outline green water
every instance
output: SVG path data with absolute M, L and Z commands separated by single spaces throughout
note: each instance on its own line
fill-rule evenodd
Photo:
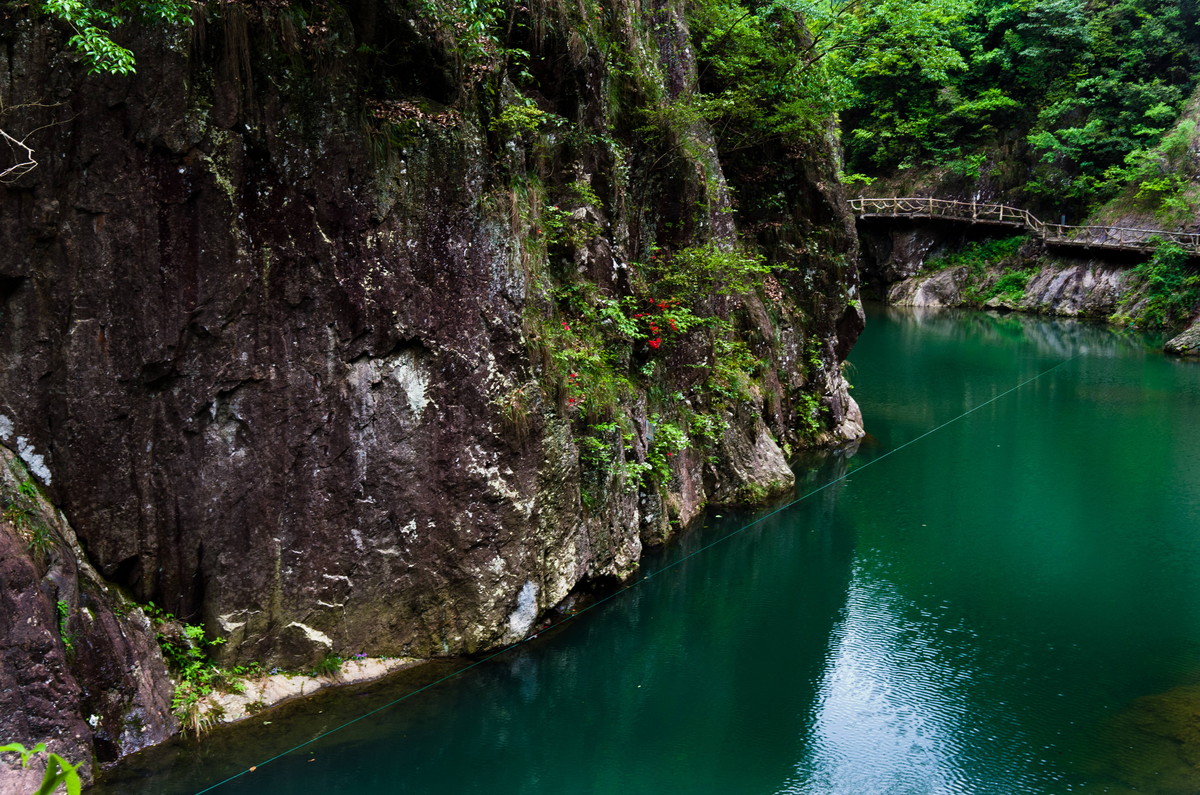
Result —
M 648 571 L 671 567 L 554 632 L 216 789 L 217 793 L 788 793 L 855 795 L 927 793 L 1200 792 L 1188 761 L 1200 761 L 1200 738 L 1183 737 L 1200 705 L 1200 575 L 1200 365 L 1163 358 L 1146 339 L 1070 322 L 876 308 L 852 357 L 852 376 L 871 436 L 854 455 L 836 455 L 802 475 L 802 493 L 848 472 L 845 480 L 684 561 L 685 557 L 754 517 L 728 512 L 649 560 Z M 399 681 L 315 700 L 206 742 L 135 761 L 111 792 L 191 793 L 395 698 L 413 682 Z M 1011 394 L 986 402 L 1049 369 Z

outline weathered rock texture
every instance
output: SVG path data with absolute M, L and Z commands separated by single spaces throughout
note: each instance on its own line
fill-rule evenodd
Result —
M 890 222 L 861 222 L 863 272 L 873 291 L 891 304 L 936 307 L 977 307 L 1104 320 L 1135 316 L 1142 310 L 1148 285 L 1131 272 L 1136 259 L 1119 253 L 1106 256 L 1078 257 L 1049 251 L 1035 241 L 1026 242 L 1013 258 L 985 267 L 936 267 L 937 258 L 981 238 L 981 232 L 952 223 Z M 1023 295 L 982 299 L 999 279 L 1016 270 L 1028 274 Z
M 985 307 L 1063 316 L 1106 319 L 1119 311 L 1134 312 L 1139 304 L 1137 293 L 1140 286 L 1131 276 L 1128 268 L 1103 261 L 1038 261 L 1034 272 L 1026 284 L 1023 297 L 1016 299 L 991 299 L 984 303 Z M 957 307 L 973 305 L 972 293 L 986 292 L 1005 272 L 1002 268 L 989 268 L 975 273 L 964 266 L 910 276 L 889 285 L 886 295 L 888 302 L 900 305 Z
M 1179 334 L 1167 341 L 1164 349 L 1169 353 L 1183 356 L 1194 357 L 1200 356 L 1200 317 L 1193 319 L 1189 326 Z
M 781 448 L 862 433 L 839 367 L 863 322 L 856 301 L 854 228 L 836 181 L 832 140 L 815 140 L 808 151 L 762 151 L 766 165 L 722 160 L 706 127 L 663 127 L 653 112 L 693 85 L 695 69 L 679 4 L 613 2 L 589 12 L 532 4 L 503 44 L 528 50 L 527 78 L 490 42 L 464 39 L 423 5 L 361 0 L 340 6 L 224 3 L 203 12 L 194 31 L 130 41 L 140 60 L 136 78 L 90 77 L 62 49 L 63 34 L 27 20 L 6 19 L 0 85 L 8 107 L 41 101 L 4 117 L 5 128 L 30 131 L 41 164 L 0 194 L 0 427 L 74 525 L 88 558 L 108 580 L 228 639 L 226 659 L 301 666 L 332 652 L 424 656 L 477 651 L 524 635 L 538 615 L 587 582 L 628 576 L 647 542 L 660 541 L 708 501 L 758 498 L 792 483 Z M 745 397 L 716 406 L 702 390 L 714 362 L 711 340 L 690 337 L 656 350 L 637 346 L 623 367 L 655 373 L 637 391 L 614 398 L 630 436 L 615 442 L 622 460 L 646 461 L 658 425 L 690 406 L 729 421 L 705 454 L 687 449 L 671 459 L 672 477 L 635 487 L 618 471 L 589 471 L 577 441 L 594 420 L 573 406 L 554 363 L 565 287 L 626 296 L 652 250 L 734 238 L 729 182 L 745 197 L 786 192 L 793 204 L 785 211 L 742 210 L 742 236 L 790 268 L 758 294 L 714 306 L 764 364 Z M 77 717 L 71 684 L 46 704 Z M 51 621 L 43 600 L 8 615 Z
M 90 777 L 92 753 L 101 761 L 111 761 L 169 737 L 177 727 L 170 709 L 172 686 L 146 615 L 108 587 L 85 561 L 69 524 L 38 495 L 28 471 L 7 449 L 0 447 L 0 608 L 0 737 L 30 748 L 44 741 L 52 751 L 75 763 L 83 761 L 85 778 Z M 6 755 L 0 762 L 0 795 L 26 795 L 37 788 L 46 756 L 22 770 L 17 755 Z
M 865 219 L 859 222 L 861 250 L 860 262 L 865 289 L 879 297 L 885 296 L 889 286 L 920 273 L 928 260 L 945 253 L 949 249 L 962 245 L 966 240 L 965 229 L 959 224 L 914 222 L 905 220 L 887 221 Z

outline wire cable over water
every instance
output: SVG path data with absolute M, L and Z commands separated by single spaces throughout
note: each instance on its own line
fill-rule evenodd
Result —
M 532 635 L 500 649 L 346 722 L 266 759 L 196 793 L 200 795 L 211 792 L 268 764 L 314 743 L 496 658 L 531 641 L 540 634 L 562 626 L 589 611 L 618 597 L 648 580 L 673 568 L 771 518 L 893 455 L 1015 392 L 1027 385 L 1074 361 L 1079 353 L 1028 378 L 983 402 L 847 472 L 766 513 L 671 562 L 651 572 L 644 573 L 642 577 L 601 598 L 572 614 Z

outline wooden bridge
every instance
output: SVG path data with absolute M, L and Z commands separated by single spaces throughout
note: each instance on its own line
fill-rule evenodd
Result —
M 1043 222 L 1026 210 L 1005 205 L 916 197 L 906 198 L 859 198 L 850 200 L 851 207 L 860 218 L 917 218 L 942 219 L 980 225 L 1000 226 L 1026 230 L 1039 237 L 1049 246 L 1116 250 L 1148 253 L 1154 251 L 1160 241 L 1174 242 L 1186 250 L 1193 257 L 1200 257 L 1200 233 L 1178 232 L 1105 226 L 1076 226 Z

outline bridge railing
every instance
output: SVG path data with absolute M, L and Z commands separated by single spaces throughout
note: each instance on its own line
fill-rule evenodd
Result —
M 1200 251 L 1200 233 L 1174 232 L 1162 230 L 1101 226 L 1076 226 L 1056 224 L 1045 224 L 1043 236 L 1048 242 L 1084 246 L 1094 246 L 1151 250 L 1156 246 L 1158 241 L 1172 242 L 1194 252 Z
M 859 198 L 850 200 L 851 207 L 861 214 L 882 215 L 942 217 L 971 221 L 1001 223 L 1027 227 L 1040 232 L 1043 223 L 1026 210 L 1002 204 L 955 201 L 925 197 L 908 197 L 904 198 Z
M 970 202 L 922 197 L 891 198 L 891 197 L 850 199 L 850 206 L 860 215 L 943 218 L 976 223 L 995 223 L 1024 227 L 1048 242 L 1059 245 L 1124 249 L 1143 251 L 1152 250 L 1157 244 L 1154 239 L 1176 243 L 1193 254 L 1200 254 L 1200 233 L 1196 233 L 1093 225 L 1081 226 L 1045 223 L 1026 210 L 1002 204 Z

